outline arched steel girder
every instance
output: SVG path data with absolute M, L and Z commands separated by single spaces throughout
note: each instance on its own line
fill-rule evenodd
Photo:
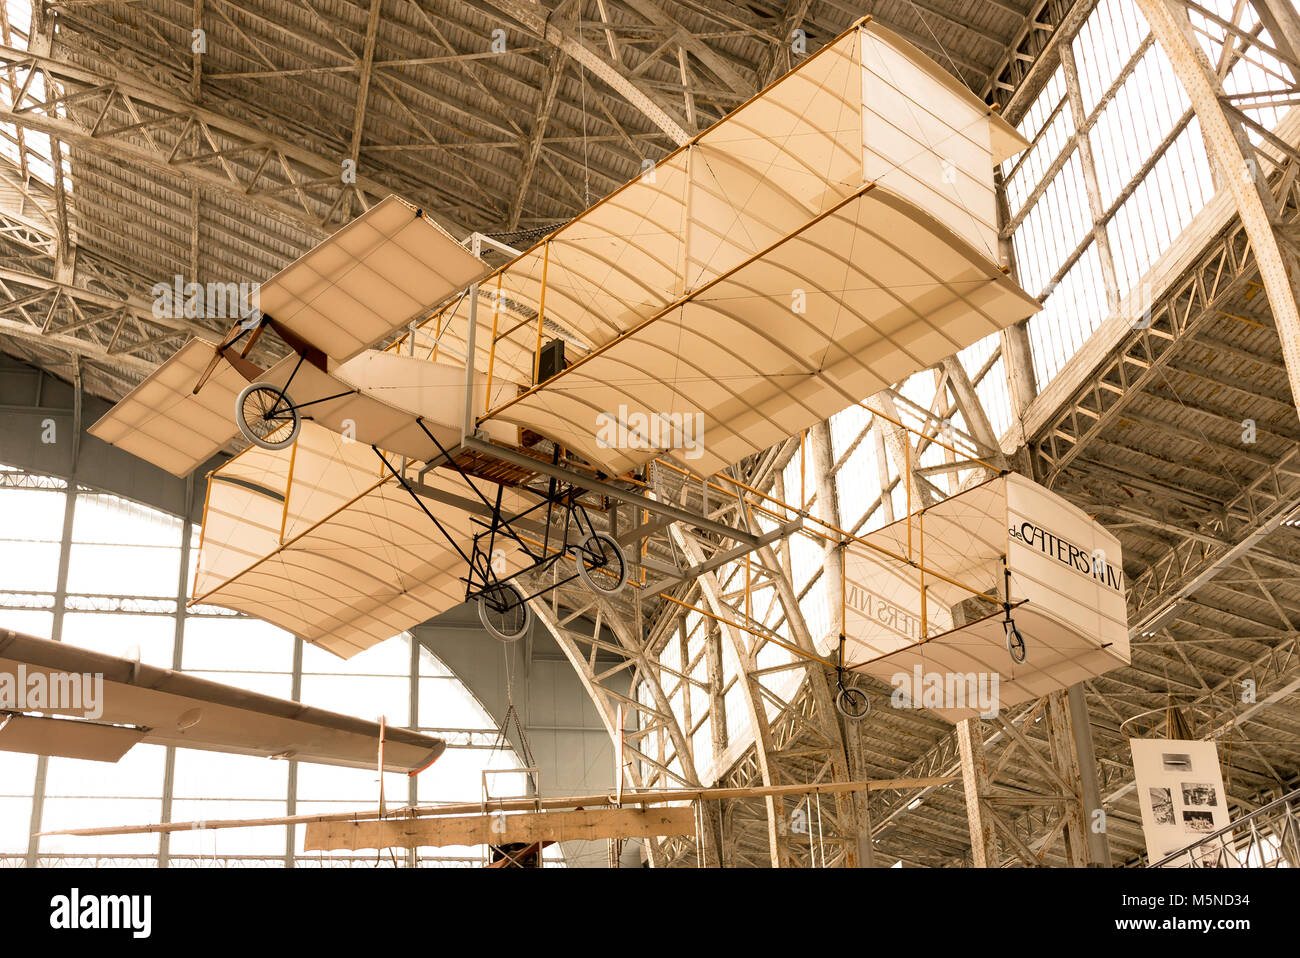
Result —
M 660 662 L 648 653 L 639 629 L 605 599 L 596 596 L 581 586 L 565 585 L 529 602 L 534 614 L 561 648 L 597 710 L 615 748 L 628 758 L 622 767 L 630 787 L 637 789 L 701 786 L 685 736 L 662 687 Z M 645 843 L 651 867 L 666 866 L 672 857 L 667 852 L 668 839 L 650 839 Z M 623 657 L 620 663 L 598 667 L 598 654 L 602 652 Z M 646 704 L 636 693 L 638 683 L 650 692 L 651 702 Z M 704 850 L 710 860 L 717 861 L 717 848 Z M 625 677 L 626 691 L 614 680 Z M 620 729 L 618 712 L 621 705 L 624 718 Z M 711 844 L 711 832 L 705 831 L 705 844 Z M 605 633 L 613 633 L 614 643 Z
M 742 693 L 754 732 L 757 764 L 762 784 L 767 787 L 776 784 L 773 755 L 776 747 L 766 710 L 762 687 L 757 675 L 756 648 L 751 648 L 730 621 L 736 612 L 723 601 L 716 576 L 710 571 L 696 579 L 699 589 L 713 614 L 722 619 L 722 632 L 726 637 L 740 666 Z M 781 801 L 768 795 L 764 800 L 772 867 L 788 867 L 790 863 L 788 835 L 789 827 Z M 681 529 L 673 528 L 672 538 L 691 564 L 702 562 L 705 557 L 703 552 Z
M 780 698 L 763 680 L 771 671 L 760 666 L 757 656 L 767 641 L 760 635 L 752 635 L 736 625 L 746 625 L 761 633 L 771 627 L 756 620 L 746 621 L 745 609 L 738 609 L 724 597 L 722 585 L 712 571 L 697 577 L 697 586 L 711 612 L 718 618 L 741 670 L 742 695 L 754 734 L 754 763 L 762 785 L 791 784 L 780 780 L 783 751 L 792 745 L 805 757 L 810 745 L 805 739 L 793 745 L 801 733 L 811 733 L 822 756 L 820 773 L 835 781 L 850 781 L 851 775 L 842 732 L 837 721 L 825 667 L 814 660 L 796 660 L 775 674 L 800 674 L 797 690 L 787 701 Z M 811 655 L 816 649 L 787 570 L 769 544 L 755 551 L 751 564 L 751 588 L 771 587 L 788 626 L 790 644 Z M 770 858 L 773 867 L 787 867 L 793 863 L 790 822 L 782 799 L 766 798 L 764 808 Z M 843 847 L 836 860 L 851 867 L 859 862 L 859 814 L 853 798 L 839 794 L 835 804 L 835 838 Z M 670 533 L 689 564 L 697 564 L 706 558 L 703 545 L 678 525 Z M 750 515 L 739 519 L 752 532 L 758 531 Z M 798 708 L 798 701 L 806 693 L 811 707 Z M 777 714 L 769 718 L 769 704 L 777 707 Z

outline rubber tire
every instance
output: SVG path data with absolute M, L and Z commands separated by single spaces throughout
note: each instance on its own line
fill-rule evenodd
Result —
M 285 438 L 271 442 L 257 436 L 244 420 L 244 405 L 247 398 L 256 391 L 270 391 L 288 404 L 290 401 L 284 392 L 277 387 L 265 382 L 256 382 L 248 385 L 240 393 L 235 404 L 235 421 L 242 435 L 251 443 L 261 448 L 269 450 L 281 450 L 289 447 L 297 438 L 301 428 L 301 416 L 298 410 L 290 403 L 289 410 L 292 414 L 292 426 Z
M 618 580 L 610 587 L 610 580 L 607 576 L 598 573 L 600 569 L 589 569 L 583 561 L 584 553 L 581 549 L 575 553 L 574 557 L 579 577 L 590 590 L 602 596 L 611 597 L 620 593 L 627 581 L 628 562 L 622 548 L 610 535 L 599 531 L 584 541 L 583 548 L 587 548 L 594 540 L 602 541 L 606 550 L 612 549 L 618 565 Z M 608 565 L 600 568 L 608 569 Z
M 835 699 L 836 709 L 847 718 L 857 720 L 864 718 L 870 712 L 870 702 L 865 693 L 858 689 L 849 687 L 838 689 Z M 856 704 L 860 702 L 860 707 Z
M 480 621 L 486 631 L 495 639 L 504 643 L 511 643 L 517 641 L 527 635 L 533 625 L 533 614 L 531 608 L 524 600 L 522 592 L 512 583 L 503 583 L 490 588 L 511 590 L 525 612 L 521 628 L 514 634 L 507 634 L 500 631 L 491 623 L 489 616 L 491 611 L 488 607 L 485 594 L 480 594 L 477 599 L 477 604 Z
M 1027 645 L 1022 634 L 1013 627 L 1006 629 L 1006 643 L 1008 652 L 1013 662 L 1018 665 L 1024 663 L 1027 659 Z M 1018 657 L 1016 653 L 1016 644 L 1015 639 L 1019 639 L 1020 656 Z

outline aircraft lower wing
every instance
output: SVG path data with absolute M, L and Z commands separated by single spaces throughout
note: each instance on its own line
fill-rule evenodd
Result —
M 211 474 L 206 502 L 198 568 L 192 602 L 234 609 L 262 618 L 342 657 L 349 657 L 465 601 L 466 560 L 445 537 L 444 530 L 467 553 L 489 511 L 457 475 L 445 469 L 430 470 L 419 490 L 428 514 L 387 471 L 371 449 L 312 422 L 304 422 L 294 446 L 284 450 L 248 449 Z M 517 546 L 502 536 L 494 549 L 502 578 L 524 564 Z M 503 490 L 502 509 L 508 516 L 536 503 L 511 490 Z M 484 483 L 481 491 L 495 497 L 497 488 Z
M 377 767 L 381 727 L 376 723 L 229 686 L 182 673 L 0 629 L 0 750 L 116 762 L 133 744 L 144 743 L 362 768 Z M 445 751 L 444 740 L 389 725 L 384 734 L 384 769 L 411 772 L 427 767 Z

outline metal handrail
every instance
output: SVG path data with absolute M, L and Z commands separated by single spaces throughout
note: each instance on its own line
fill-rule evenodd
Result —
M 1295 822 L 1290 816 L 1291 810 L 1289 806 L 1293 803 L 1300 803 L 1300 789 L 1297 789 L 1253 811 L 1222 828 L 1166 856 L 1160 860 L 1148 866 L 1154 868 L 1163 866 L 1177 858 L 1187 855 L 1191 861 L 1190 853 L 1196 848 L 1207 844 L 1278 808 L 1287 807 L 1288 819 L 1292 829 L 1292 840 L 1296 843 Z M 1284 840 L 1284 836 L 1279 836 L 1279 841 Z M 1300 854 L 1300 846 L 1295 850 Z

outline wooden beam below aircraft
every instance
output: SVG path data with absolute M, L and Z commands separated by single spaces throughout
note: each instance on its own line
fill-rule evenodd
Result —
M 958 781 L 960 776 L 945 776 L 769 786 L 698 788 L 623 793 L 622 801 L 625 806 L 641 806 L 686 801 L 711 800 L 739 800 L 779 795 L 798 796 L 863 791 L 904 790 L 942 786 Z M 373 821 L 380 817 L 376 809 L 345 812 L 274 817 L 270 818 L 197 821 L 45 831 L 37 834 L 89 837 L 114 835 L 165 833 L 169 832 L 347 821 Z M 616 800 L 608 794 L 575 797 L 545 798 L 489 799 L 486 804 L 487 811 L 542 810 L 614 805 Z M 406 807 L 393 812 L 389 818 L 423 818 L 479 812 L 485 806 L 482 801 L 438 806 Z
M 308 823 L 304 840 L 304 851 L 360 850 L 364 849 L 523 844 L 577 840 L 621 839 L 693 835 L 696 829 L 694 808 L 680 807 L 583 809 L 562 811 L 501 812 L 464 816 Z

